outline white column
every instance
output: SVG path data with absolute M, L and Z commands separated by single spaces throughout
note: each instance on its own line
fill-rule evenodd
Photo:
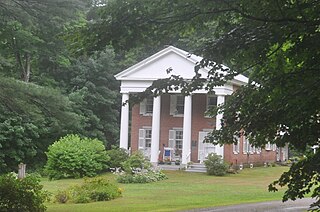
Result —
M 153 101 L 153 105 L 152 124 L 152 128 L 151 147 L 151 158 L 150 162 L 155 166 L 157 166 L 159 154 L 160 133 L 160 121 L 161 103 L 161 96 L 157 96 L 159 97 L 154 97 Z
M 217 114 L 216 119 L 216 130 L 219 130 L 221 127 L 221 119 L 223 118 L 223 114 Z M 225 100 L 225 96 L 220 95 L 218 96 L 217 97 L 217 106 L 224 104 Z
M 221 128 L 221 119 L 223 118 L 223 114 L 217 114 L 216 119 L 216 130 L 220 130 Z M 222 156 L 223 159 L 224 157 L 224 146 L 216 145 L 216 152 L 217 154 Z M 217 98 L 217 106 L 224 104 L 225 100 L 225 96 L 223 95 L 218 95 Z
M 182 159 L 182 165 L 186 166 L 189 161 L 190 163 L 191 155 L 191 135 L 192 127 L 191 123 L 192 117 L 192 99 L 191 95 L 189 96 L 185 96 L 184 106 L 184 110 L 183 129 L 183 140 Z
M 122 105 L 121 111 L 121 115 L 120 132 L 120 148 L 124 148 L 124 149 L 128 150 L 128 140 L 129 122 L 129 107 L 128 102 L 126 105 Z M 128 100 L 129 100 L 129 94 L 127 93 L 123 93 L 122 96 L 122 104 Z

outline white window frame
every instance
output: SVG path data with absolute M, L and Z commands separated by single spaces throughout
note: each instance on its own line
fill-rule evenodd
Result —
M 183 129 L 181 128 L 175 128 L 171 130 L 169 130 L 169 140 L 168 147 L 169 147 L 175 150 L 181 150 L 182 152 L 183 144 Z M 177 148 L 177 140 L 180 142 L 181 140 L 181 148 Z M 178 136 L 177 132 L 181 133 L 181 138 L 177 139 L 177 136 Z
M 260 147 L 255 147 L 256 151 L 257 154 L 261 154 L 262 148 Z
M 217 96 L 209 94 L 207 94 L 206 99 L 206 107 L 205 118 L 213 118 L 211 117 L 207 114 L 207 112 L 211 107 L 217 107 L 217 100 Z M 214 105 L 209 104 L 210 102 L 210 98 L 214 98 L 216 99 L 215 102 L 216 104 Z
M 247 136 L 243 136 L 243 154 L 253 154 L 255 150 L 255 147 L 251 145 L 249 141 L 246 137 Z
M 237 144 L 233 143 L 233 154 L 239 154 L 240 152 L 240 137 L 236 136 L 233 137 L 237 140 Z
M 139 129 L 139 139 L 138 146 L 139 150 L 144 150 L 148 148 L 151 148 L 151 143 L 152 132 L 152 128 L 150 127 L 144 127 Z M 147 137 L 147 135 L 149 136 L 151 137 Z M 149 145 L 150 143 L 150 146 L 147 145 Z M 150 131 L 150 135 L 149 133 Z
M 144 116 L 152 116 L 153 112 L 153 97 L 148 97 L 146 98 L 142 101 L 140 103 L 140 114 Z M 151 107 L 151 112 L 150 110 Z
M 272 148 L 271 143 L 269 141 L 265 146 L 265 150 L 270 151 Z
M 184 113 L 184 99 L 185 99 L 183 95 L 175 94 L 171 94 L 170 97 L 170 115 L 171 115 L 175 117 L 183 117 Z M 183 106 L 180 101 L 180 108 L 181 107 L 183 107 L 183 111 L 180 111 L 180 114 L 177 108 L 179 106 L 178 104 L 178 98 L 182 98 L 183 100 Z

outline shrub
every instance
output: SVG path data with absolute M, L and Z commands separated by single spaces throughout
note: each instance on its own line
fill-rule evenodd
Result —
M 126 161 L 129 157 L 129 156 L 125 149 L 113 147 L 112 149 L 107 151 L 107 155 L 110 157 L 110 161 L 108 162 L 108 166 L 111 168 L 117 168 L 119 167 L 123 168 L 122 163 Z
M 57 194 L 55 196 L 55 202 L 60 203 L 66 203 L 71 199 L 69 190 L 64 190 L 60 191 L 60 189 Z
M 214 153 L 212 153 L 208 155 L 208 159 L 204 162 L 207 169 L 207 173 L 210 175 L 221 176 L 225 175 L 228 169 L 228 165 L 225 163 L 224 162 L 221 156 Z
M 144 155 L 140 152 L 138 151 L 131 155 L 126 161 L 122 163 L 122 166 L 125 172 L 129 173 L 132 172 L 132 169 L 143 169 L 150 170 L 151 166 L 152 166 L 150 162 L 145 159 Z
M 78 186 L 76 186 L 70 189 L 71 199 L 74 203 L 85 203 L 99 201 L 106 201 L 114 199 L 121 196 L 122 194 L 122 190 L 115 185 L 116 184 L 111 183 L 107 180 L 102 178 L 95 178 L 93 179 L 85 179 L 85 181 L 82 185 Z
M 0 176 L 0 211 L 6 212 L 13 211 L 34 212 L 38 212 L 45 211 L 46 209 L 44 202 L 48 199 L 49 195 L 46 191 L 42 190 L 43 186 L 39 184 L 40 180 L 33 175 L 29 175 L 23 179 L 17 179 L 15 175 L 11 173 L 6 175 Z
M 77 178 L 85 176 L 94 176 L 100 171 L 107 168 L 107 162 L 109 161 L 109 157 L 107 156 L 105 148 L 102 142 L 96 139 L 82 138 L 77 135 L 68 135 L 62 138 L 61 138 L 50 146 L 47 153 L 48 161 L 47 159 L 46 169 L 49 179 L 56 179 L 72 177 L 73 178 Z
M 123 173 L 118 175 L 117 178 L 117 182 L 122 183 L 147 183 L 154 182 L 162 180 L 167 179 L 167 176 L 161 171 L 153 171 L 149 170 L 151 171 L 144 171 L 137 173 L 132 173 L 134 174 L 128 173 Z

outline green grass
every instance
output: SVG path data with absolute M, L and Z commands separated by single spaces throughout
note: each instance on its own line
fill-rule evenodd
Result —
M 256 202 L 275 200 L 280 200 L 284 191 L 274 193 L 268 192 L 267 189 L 268 184 L 277 179 L 283 171 L 289 170 L 287 167 L 272 167 L 268 168 L 263 168 L 245 169 L 238 174 L 221 177 L 210 176 L 200 173 L 191 173 L 176 171 L 165 171 L 169 179 L 155 183 L 145 184 L 119 184 L 119 187 L 124 188 L 123 197 L 110 201 L 85 204 L 69 204 L 47 203 L 49 212 L 57 211 L 61 212 L 66 211 L 70 212 L 74 211 L 78 212 L 93 211 L 173 211 L 227 205 Z M 54 181 L 42 180 L 45 189 L 54 194 L 59 190 L 65 189 L 68 187 L 82 182 L 81 178 L 74 180 L 70 179 Z M 114 182 L 114 175 L 110 174 L 101 175 Z

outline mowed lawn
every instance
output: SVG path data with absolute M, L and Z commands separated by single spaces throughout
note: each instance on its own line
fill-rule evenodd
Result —
M 247 169 L 243 170 L 238 174 L 234 174 L 222 177 L 209 176 L 203 173 L 191 173 L 180 171 L 165 171 L 169 179 L 155 183 L 145 184 L 117 184 L 124 190 L 123 197 L 111 201 L 82 204 L 73 204 L 69 203 L 65 204 L 51 203 L 47 204 L 49 212 L 58 211 L 60 212 L 67 211 L 85 212 L 90 211 L 173 211 L 235 204 L 276 200 L 280 200 L 284 191 L 274 193 L 268 191 L 268 185 L 279 177 L 284 171 L 288 170 L 288 167 L 270 167 L 266 168 L 260 167 L 261 168 Z M 59 190 L 65 189 L 68 187 L 82 182 L 82 179 L 70 180 L 72 179 L 52 181 L 44 179 L 42 183 L 45 189 L 54 194 Z M 114 175 L 109 173 L 101 176 L 114 181 Z

